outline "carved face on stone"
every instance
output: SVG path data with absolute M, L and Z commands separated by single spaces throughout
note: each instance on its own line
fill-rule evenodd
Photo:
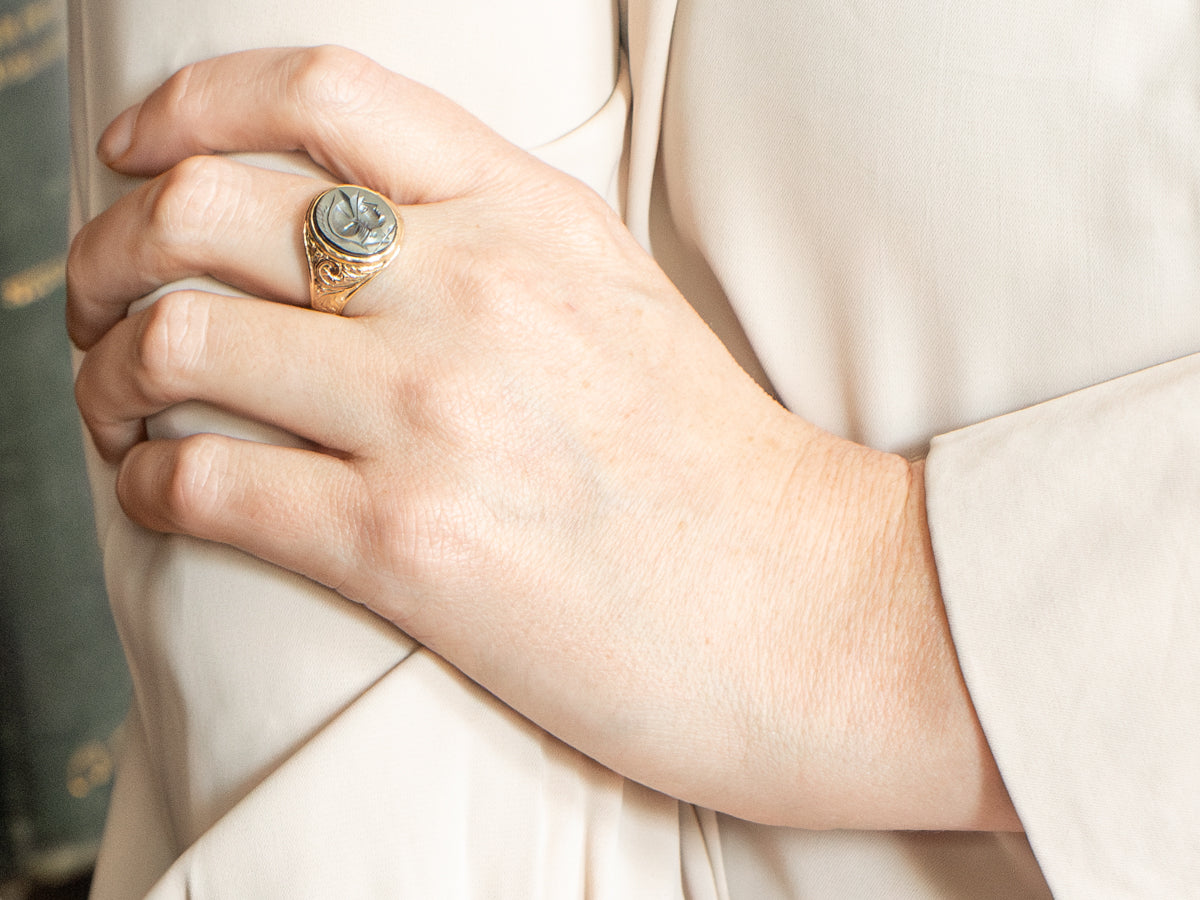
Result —
M 314 223 L 326 240 L 341 251 L 356 256 L 372 256 L 385 250 L 394 238 L 397 228 L 396 218 L 388 204 L 377 194 L 358 187 L 343 187 L 329 191 L 320 198 L 313 213 Z

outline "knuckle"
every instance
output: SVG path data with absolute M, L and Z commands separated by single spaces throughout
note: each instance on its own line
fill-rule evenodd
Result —
M 518 227 L 506 224 L 446 243 L 441 268 L 446 272 L 447 296 L 466 306 L 466 311 L 500 315 L 505 320 L 522 321 L 539 308 L 539 301 L 555 300 L 547 291 L 550 272 L 560 292 L 585 288 L 609 267 L 614 252 L 624 252 L 621 235 L 625 228 L 611 208 L 589 188 L 568 186 L 564 189 L 534 191 L 522 201 L 525 208 Z M 495 222 L 494 211 L 486 208 L 484 218 Z
M 465 308 L 460 311 L 469 315 L 481 315 L 486 319 L 498 319 L 502 322 L 519 312 L 528 299 L 536 294 L 540 281 L 535 260 L 528 259 L 521 245 L 490 241 L 478 242 L 458 253 L 450 294 Z
M 156 189 L 150 193 L 148 210 L 146 214 L 148 228 L 154 241 L 166 247 L 185 247 L 204 241 L 212 231 L 213 217 L 225 209 L 222 199 L 231 171 L 229 163 L 216 156 L 194 156 L 181 161 L 159 178 Z
M 172 111 L 184 120 L 190 120 L 203 111 L 207 100 L 204 92 L 201 88 L 202 80 L 194 77 L 196 72 L 195 63 L 180 68 L 164 82 L 159 92 L 165 108 Z
M 477 358 L 449 360 L 422 358 L 419 372 L 393 382 L 390 389 L 390 409 L 407 433 L 433 447 L 446 459 L 457 458 L 469 451 L 486 431 L 489 424 L 485 415 L 486 360 Z
M 572 252 L 586 257 L 609 253 L 614 228 L 625 229 L 615 211 L 595 192 L 578 182 L 563 178 L 559 190 L 551 190 L 556 186 L 547 184 L 545 196 L 533 199 L 533 207 L 552 241 L 555 250 Z
M 135 349 L 138 367 L 143 379 L 168 395 L 176 394 L 189 375 L 203 365 L 205 354 L 210 311 L 210 306 L 203 294 L 189 291 L 178 291 L 163 295 L 145 314 Z
M 378 79 L 381 70 L 368 58 L 354 51 L 336 45 L 324 45 L 302 50 L 296 56 L 287 77 L 287 94 L 292 100 L 296 109 L 305 115 L 311 115 L 313 110 L 339 111 L 359 105 L 368 87 Z
M 473 537 L 472 518 L 453 489 L 427 481 L 406 491 L 401 501 L 377 501 L 370 506 L 361 525 L 361 533 L 367 537 L 366 546 L 376 569 L 386 572 L 388 578 L 410 586 L 418 594 L 438 595 L 452 588 L 455 581 L 464 578 L 479 561 L 479 538 Z
M 225 442 L 211 434 L 198 434 L 180 440 L 168 466 L 162 486 L 161 507 L 162 513 L 173 527 L 186 531 L 195 531 L 219 515 L 222 503 L 222 474 L 226 467 L 227 455 Z

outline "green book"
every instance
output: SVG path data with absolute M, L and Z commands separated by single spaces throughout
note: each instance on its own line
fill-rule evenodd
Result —
M 129 700 L 128 677 L 106 599 L 83 460 L 81 431 L 72 396 L 69 348 L 63 325 L 68 167 L 64 0 L 0 0 L 0 827 L 0 879 L 16 876 L 50 881 L 75 876 L 93 862 L 107 804 L 117 730 Z

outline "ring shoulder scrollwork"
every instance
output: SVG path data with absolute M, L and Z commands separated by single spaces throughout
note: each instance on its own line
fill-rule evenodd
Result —
M 340 314 L 352 294 L 390 263 L 398 251 L 403 231 L 403 222 L 394 206 L 380 194 L 357 185 L 342 185 L 322 192 L 311 203 L 305 218 L 303 236 L 310 269 L 310 299 L 313 309 Z

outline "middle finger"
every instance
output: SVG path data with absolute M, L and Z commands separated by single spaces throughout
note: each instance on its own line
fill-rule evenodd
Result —
M 86 350 L 125 315 L 130 304 L 166 284 L 195 275 L 208 275 L 258 297 L 299 305 L 309 303 L 308 271 L 299 224 L 310 200 L 330 184 L 309 177 L 272 171 L 214 155 L 191 158 L 127 194 L 81 229 L 72 245 L 68 266 L 68 330 L 74 343 Z

